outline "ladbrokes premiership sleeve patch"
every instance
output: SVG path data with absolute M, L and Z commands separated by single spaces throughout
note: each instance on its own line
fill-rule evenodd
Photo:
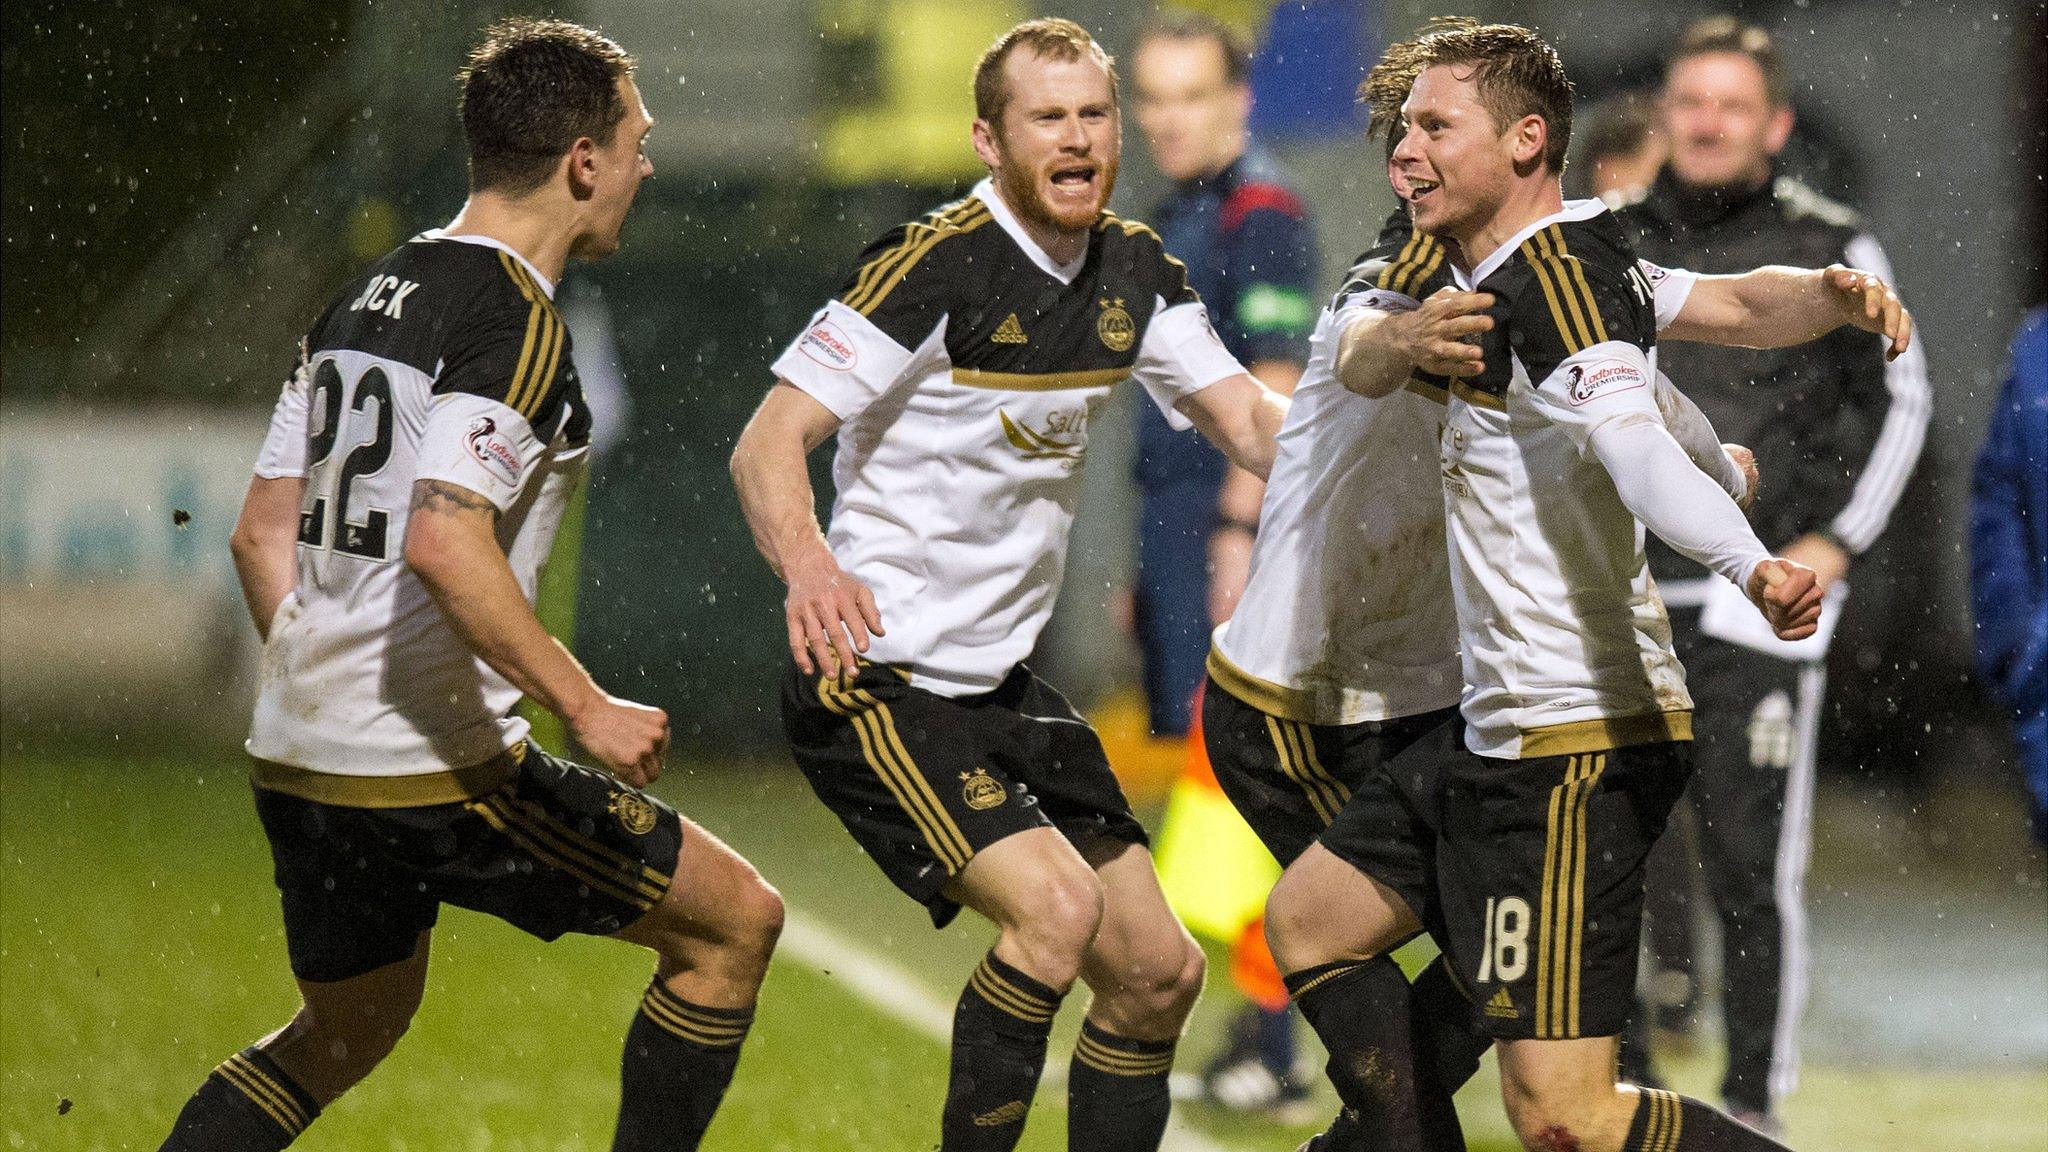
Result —
M 416 479 L 448 481 L 489 498 L 501 512 L 511 509 L 547 448 L 538 440 L 524 416 L 500 401 L 470 393 L 448 393 L 435 398 L 420 440 Z
M 1594 430 L 1611 419 L 1629 415 L 1647 415 L 1651 420 L 1663 421 L 1652 382 L 1655 373 L 1644 352 L 1630 343 L 1611 341 L 1571 355 L 1532 390 L 1536 410 L 1564 429 L 1583 455 Z
M 904 377 L 913 360 L 913 352 L 848 305 L 835 299 L 819 310 L 773 364 L 774 375 L 804 391 L 843 421 L 852 419 Z M 932 343 L 928 337 L 920 346 Z

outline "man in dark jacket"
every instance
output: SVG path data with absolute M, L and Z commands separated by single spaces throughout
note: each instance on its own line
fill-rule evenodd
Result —
M 1319 308 L 1316 244 L 1308 207 L 1275 162 L 1250 139 L 1250 48 L 1236 31 L 1206 14 L 1183 11 L 1165 14 L 1143 29 L 1133 53 L 1136 119 L 1158 169 L 1176 184 L 1149 216 L 1170 254 L 1183 263 L 1225 346 L 1267 386 L 1289 394 L 1301 374 Z M 1154 736 L 1188 736 L 1214 626 L 1230 616 L 1244 587 L 1264 486 L 1199 437 L 1173 428 L 1155 410 L 1140 411 L 1134 476 L 1141 495 L 1137 577 L 1132 606 Z M 1290 1112 L 1308 1093 L 1290 1074 L 1294 1056 L 1292 1014 L 1257 923 L 1245 925 L 1233 942 L 1232 972 L 1250 1003 L 1234 1022 L 1231 1046 L 1211 1063 L 1204 1080 L 1212 1097 L 1228 1106 Z M 1186 804 L 1214 806 L 1242 833 L 1226 843 L 1205 843 L 1202 854 L 1239 857 L 1225 866 L 1260 875 L 1273 865 L 1250 831 L 1239 824 L 1204 762 L 1193 763 L 1176 788 L 1160 843 L 1167 894 L 1192 927 L 1222 930 L 1223 908 L 1199 909 L 1172 845 L 1187 841 Z M 1199 735 L 1190 753 L 1199 760 Z
M 1977 657 L 1984 677 L 2013 720 L 2016 743 L 2032 796 L 2034 836 L 2048 844 L 2048 308 L 2037 307 L 2029 313 L 2013 343 L 2010 370 L 1995 406 L 1975 470 L 1971 515 L 1972 577 Z
M 1723 1002 L 1730 1050 L 1722 1094 L 1731 1112 L 1764 1129 L 1775 1129 L 1774 1105 L 1796 1083 L 1796 1026 L 1807 990 L 1803 885 L 1810 844 L 1815 749 L 1824 679 L 1824 647 L 1735 642 L 1709 603 L 1719 591 L 1690 564 L 1653 542 L 1649 560 L 1668 606 L 1696 705 L 1696 776 L 1689 788 L 1701 868 L 1723 929 Z M 1769 352 L 1677 345 L 1660 364 L 1711 419 L 1723 438 L 1752 446 L 1776 493 L 1756 512 L 1758 535 L 1783 555 L 1812 567 L 1839 607 L 1849 566 L 1882 532 L 1920 453 L 1932 406 L 1920 341 L 1888 363 L 1872 334 L 1846 327 L 1816 343 Z M 1670 159 L 1645 197 L 1620 214 L 1642 259 L 1705 273 L 1737 272 L 1765 264 L 1847 265 L 1893 279 L 1882 249 L 1850 212 L 1773 169 L 1793 126 L 1789 79 L 1766 33 L 1725 17 L 1696 23 L 1670 58 L 1660 99 Z M 1665 867 L 1663 877 L 1688 877 L 1693 869 Z

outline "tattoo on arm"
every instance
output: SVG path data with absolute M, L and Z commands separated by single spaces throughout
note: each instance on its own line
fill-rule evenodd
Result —
M 440 512 L 466 511 L 487 512 L 495 519 L 498 513 L 497 507 L 486 497 L 465 487 L 445 481 L 429 479 L 418 481 L 414 486 L 410 508 L 414 512 L 425 510 Z

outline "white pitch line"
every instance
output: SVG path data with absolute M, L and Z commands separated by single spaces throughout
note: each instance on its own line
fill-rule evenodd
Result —
M 943 1044 L 950 1043 L 954 1002 L 937 994 L 912 973 L 805 914 L 789 908 L 778 948 L 778 957 L 792 959 L 844 983 L 853 994 L 887 1016 Z M 1177 1114 L 1171 1117 L 1159 1152 L 1238 1152 L 1189 1126 Z

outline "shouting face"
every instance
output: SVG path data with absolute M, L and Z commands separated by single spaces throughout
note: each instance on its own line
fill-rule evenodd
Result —
M 1004 202 L 1028 225 L 1066 235 L 1084 232 L 1095 224 L 1108 202 L 1115 181 L 1121 146 L 1119 113 L 1109 75 L 1100 64 L 1084 55 L 1071 60 L 1053 60 L 1024 49 L 1011 53 L 1002 66 L 1007 98 L 994 123 L 978 119 L 973 127 L 976 151 L 991 170 Z
M 586 194 L 583 212 L 584 226 L 573 247 L 572 254 L 587 260 L 609 255 L 619 248 L 622 227 L 642 182 L 654 172 L 643 146 L 652 124 L 633 79 L 624 76 L 617 81 L 628 114 L 616 126 L 609 142 L 592 148 L 587 155 L 572 155 L 571 161 L 579 178 L 578 189 Z

